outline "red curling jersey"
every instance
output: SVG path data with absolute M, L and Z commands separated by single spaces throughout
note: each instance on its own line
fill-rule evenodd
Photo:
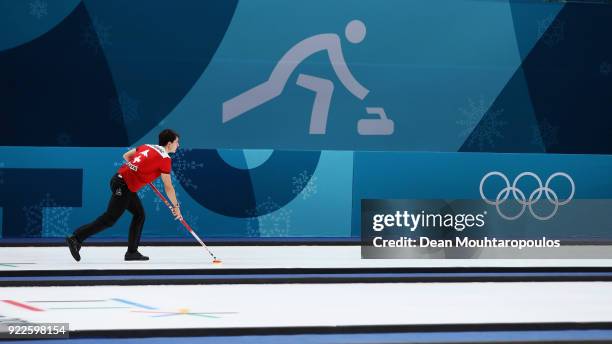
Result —
M 163 147 L 156 145 L 145 144 L 136 148 L 136 151 L 131 160 L 125 163 L 119 168 L 118 172 L 124 179 L 130 191 L 137 192 L 139 189 L 158 178 L 162 173 L 169 174 L 171 171 L 171 159 Z

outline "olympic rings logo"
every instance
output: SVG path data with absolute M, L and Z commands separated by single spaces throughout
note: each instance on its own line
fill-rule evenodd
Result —
M 479 189 L 482 199 L 488 204 L 495 205 L 498 213 L 501 217 L 507 220 L 514 220 L 520 218 L 527 207 L 534 218 L 541 220 L 547 220 L 553 217 L 560 206 L 567 204 L 573 199 L 575 191 L 575 185 L 573 180 L 567 173 L 561 172 L 556 172 L 549 176 L 544 185 L 542 185 L 542 181 L 534 172 L 523 172 L 516 177 L 511 186 L 508 178 L 502 173 L 497 171 L 493 171 L 488 173 L 481 179 Z M 488 178 L 494 176 L 498 176 L 502 178 L 506 185 L 497 195 L 495 200 L 489 200 L 484 194 L 483 187 Z M 557 177 L 563 177 L 567 179 L 571 186 L 571 191 L 569 196 L 564 200 L 560 200 L 557 194 L 549 186 L 551 181 Z M 501 211 L 500 207 L 509 197 L 511 192 L 514 198 L 522 207 L 519 213 L 510 217 Z M 543 193 L 548 201 L 554 206 L 554 210 L 546 216 L 538 215 L 531 206 L 539 201 Z M 518 181 L 524 177 L 532 177 L 537 181 L 538 187 L 527 198 L 524 192 L 517 188 Z

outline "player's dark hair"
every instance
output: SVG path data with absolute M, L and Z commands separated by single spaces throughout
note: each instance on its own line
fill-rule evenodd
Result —
M 179 134 L 174 131 L 170 129 L 165 129 L 159 133 L 158 140 L 158 144 L 161 146 L 165 146 L 170 142 L 171 142 L 175 141 L 178 136 L 179 138 Z

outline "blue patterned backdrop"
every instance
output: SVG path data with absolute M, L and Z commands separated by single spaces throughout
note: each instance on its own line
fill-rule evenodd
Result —
M 500 170 L 512 177 L 529 170 L 545 178 L 558 170 L 570 174 L 576 185 L 575 200 L 608 200 L 612 194 L 612 43 L 612 5 L 534 1 L 416 0 L 336 0 L 332 1 L 236 0 L 121 1 L 117 0 L 0 0 L 0 113 L 3 130 L 0 136 L 0 239 L 61 237 L 103 212 L 109 195 L 108 182 L 126 150 L 144 143 L 156 143 L 157 132 L 169 126 L 181 134 L 181 148 L 173 158 L 173 176 L 186 220 L 206 237 L 350 238 L 358 236 L 361 198 L 450 199 L 479 199 L 478 181 L 489 171 Z M 139 191 L 147 212 L 145 238 L 187 237 L 185 232 L 149 189 Z M 579 239 L 612 239 L 612 223 L 601 220 L 596 226 L 562 228 L 561 234 Z M 124 237 L 130 220 L 126 215 L 113 229 L 100 233 L 100 237 Z

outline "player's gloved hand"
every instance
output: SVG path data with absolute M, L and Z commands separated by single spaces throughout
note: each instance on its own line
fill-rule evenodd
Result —
M 172 209 L 172 213 L 176 220 L 182 220 L 183 218 L 179 207 L 173 207 Z

